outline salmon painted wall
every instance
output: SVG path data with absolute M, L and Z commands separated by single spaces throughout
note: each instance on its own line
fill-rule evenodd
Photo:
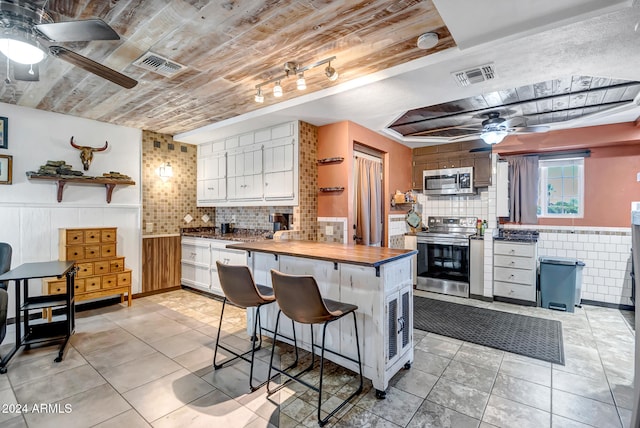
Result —
M 391 195 L 397 189 L 404 191 L 411 188 L 411 172 L 412 152 L 410 148 L 385 137 L 377 133 L 352 122 L 347 121 L 319 127 L 318 132 L 318 157 L 323 158 L 339 156 L 344 157 L 344 161 L 339 164 L 318 166 L 318 177 L 319 187 L 345 186 L 345 191 L 338 193 L 320 193 L 318 199 L 318 217 L 347 217 L 349 229 L 353 223 L 354 216 L 352 203 L 354 191 L 352 182 L 353 160 L 353 147 L 354 143 L 370 147 L 383 153 L 384 173 L 383 199 L 384 213 L 384 218 L 388 219 Z M 388 241 L 388 232 L 385 227 L 385 246 Z M 349 243 L 353 238 L 349 236 Z
M 555 131 L 543 134 L 512 136 L 493 148 L 502 156 L 520 153 L 545 152 L 579 149 L 591 149 L 591 156 L 585 159 L 585 204 L 584 217 L 580 219 L 552 219 L 546 218 L 538 220 L 540 225 L 561 225 L 619 227 L 630 227 L 630 207 L 632 201 L 640 201 L 640 183 L 636 181 L 636 176 L 640 171 L 640 128 L 633 123 L 607 125 Z
M 352 156 L 352 147 L 348 139 L 348 121 L 318 127 L 318 145 L 317 149 L 318 159 L 338 157 L 344 157 L 344 162 L 322 165 L 318 165 L 318 188 L 342 186 L 346 189 L 342 192 L 318 193 L 318 217 L 347 217 L 349 204 L 348 193 L 351 164 L 349 160 Z

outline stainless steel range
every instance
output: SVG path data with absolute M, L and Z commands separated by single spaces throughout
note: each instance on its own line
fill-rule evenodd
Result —
M 469 297 L 469 236 L 475 234 L 477 217 L 454 217 L 428 216 L 428 232 L 417 232 L 418 255 L 417 260 L 417 289 L 465 297 Z

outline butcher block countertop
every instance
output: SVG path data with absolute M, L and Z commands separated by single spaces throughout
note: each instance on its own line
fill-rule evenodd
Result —
M 346 263 L 376 267 L 395 260 L 417 254 L 417 250 L 410 250 L 381 247 L 374 247 L 359 245 L 348 245 L 310 241 L 279 241 L 268 240 L 264 241 L 228 244 L 226 248 L 275 254 L 316 259 L 342 263 Z

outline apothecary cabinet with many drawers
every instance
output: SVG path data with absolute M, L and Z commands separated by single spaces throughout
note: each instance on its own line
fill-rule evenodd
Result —
M 98 228 L 65 228 L 59 229 L 59 260 L 74 260 L 77 270 L 75 282 L 75 300 L 80 301 L 94 299 L 120 294 L 122 303 L 126 294 L 128 301 L 128 305 L 131 306 L 131 292 L 132 270 L 125 267 L 125 258 L 117 255 L 117 227 L 100 227 Z M 43 281 L 43 294 L 57 294 L 66 292 L 66 283 L 63 279 L 51 278 Z M 51 317 L 50 312 L 46 316 Z

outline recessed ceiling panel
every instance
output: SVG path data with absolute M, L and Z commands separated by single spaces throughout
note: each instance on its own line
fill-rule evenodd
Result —
M 424 107 L 408 111 L 393 123 L 388 128 L 406 137 L 410 136 L 441 137 L 449 138 L 478 133 L 483 130 L 483 120 L 487 119 L 489 112 L 497 111 L 502 119 L 507 119 L 512 126 L 535 126 L 562 122 L 601 112 L 633 102 L 640 92 L 640 82 L 616 79 L 585 76 L 567 76 L 556 79 L 488 93 L 436 105 Z

